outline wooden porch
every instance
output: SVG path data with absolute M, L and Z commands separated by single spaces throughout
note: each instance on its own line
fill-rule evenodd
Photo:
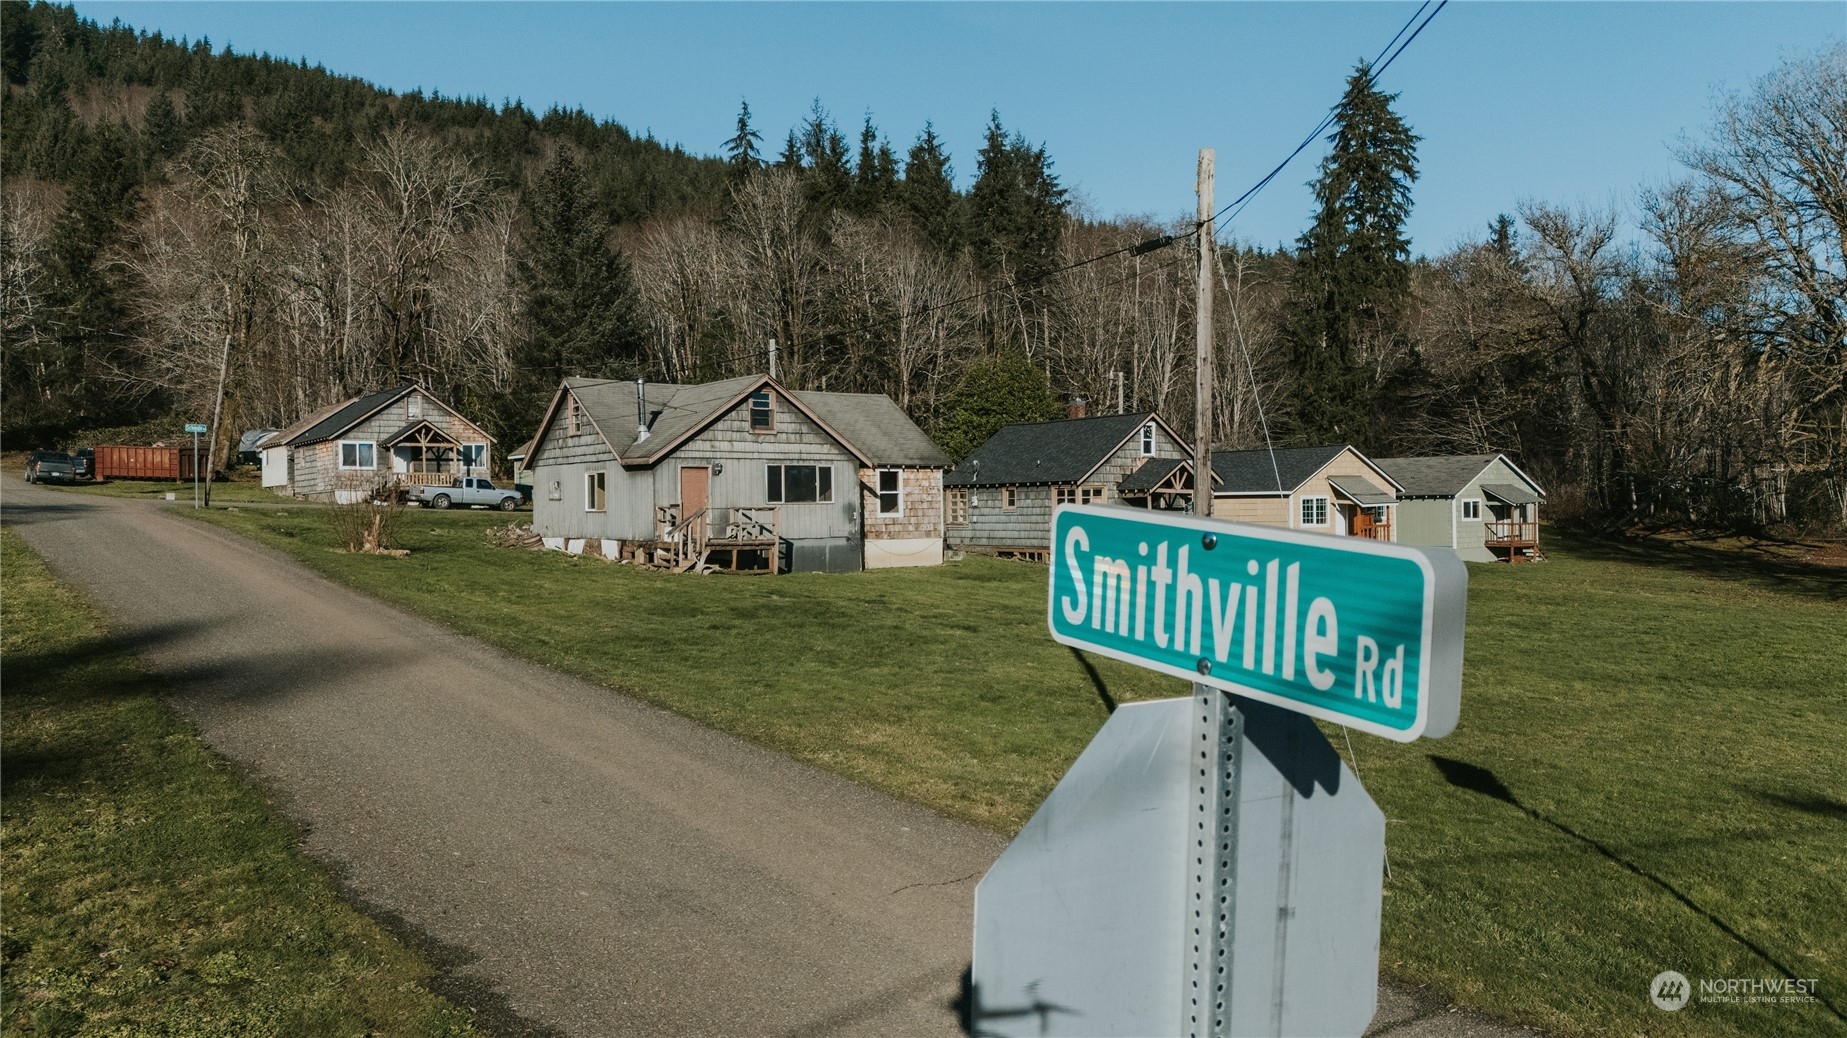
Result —
M 657 508 L 657 537 L 652 553 L 653 565 L 675 572 L 724 570 L 729 572 L 778 574 L 783 570 L 779 509 L 775 507 L 718 509 L 702 508 L 682 517 L 682 506 L 677 503 Z M 722 518 L 722 527 L 715 527 L 714 520 Z
M 1484 545 L 1498 555 L 1505 551 L 1505 561 L 1511 564 L 1526 562 L 1542 561 L 1544 557 L 1539 546 L 1539 524 L 1535 521 L 1507 520 L 1489 520 L 1484 523 Z

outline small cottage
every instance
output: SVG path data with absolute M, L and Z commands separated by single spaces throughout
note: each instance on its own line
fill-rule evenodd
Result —
M 1053 510 L 1059 504 L 1101 504 L 1118 502 L 1118 482 L 1148 465 L 1182 459 L 1188 450 L 1183 440 L 1155 413 L 1135 413 L 1003 426 L 945 477 L 946 534 L 951 548 L 1006 556 L 1042 559 L 1048 554 Z
M 1400 494 L 1400 542 L 1409 544 L 1451 547 L 1466 561 L 1519 563 L 1544 559 L 1539 544 L 1538 509 L 1545 492 L 1504 454 L 1379 459 L 1379 463 L 1405 488 Z
M 1394 518 L 1400 486 L 1379 466 L 1349 444 L 1306 447 L 1213 452 L 1213 517 L 1242 522 L 1388 541 L 1396 540 Z M 1193 492 L 1192 461 L 1186 459 L 1149 464 L 1125 479 L 1118 490 L 1125 504 L 1158 509 L 1190 509 Z
M 559 387 L 523 462 L 533 484 L 534 528 L 554 549 L 639 559 L 681 570 L 706 565 L 756 571 L 835 571 L 940 564 L 943 552 L 942 474 L 949 460 L 889 398 L 880 394 L 792 392 L 765 374 L 699 385 L 687 385 L 569 378 Z
M 260 441 L 262 485 L 285 495 L 324 501 L 362 500 L 393 486 L 447 485 L 460 476 L 486 476 L 491 471 L 493 438 L 421 386 L 413 383 L 348 399 L 305 416 L 295 424 Z

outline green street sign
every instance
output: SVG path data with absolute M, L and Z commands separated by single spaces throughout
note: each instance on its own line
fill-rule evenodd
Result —
M 209 428 L 206 424 L 198 423 L 188 423 L 185 427 L 185 432 L 191 434 L 202 434 L 207 433 Z
M 1066 505 L 1055 511 L 1047 621 L 1055 641 L 1400 741 L 1448 735 L 1459 715 L 1467 572 L 1455 554 L 1351 537 L 1337 537 L 1129 508 Z

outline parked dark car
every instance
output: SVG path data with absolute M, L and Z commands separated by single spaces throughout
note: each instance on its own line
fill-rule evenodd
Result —
M 71 453 L 75 478 L 86 479 L 95 479 L 95 452 L 93 448 L 81 448 Z
M 41 451 L 32 453 L 25 467 L 25 477 L 28 483 L 54 482 L 71 483 L 75 482 L 75 472 L 72 457 L 62 452 Z

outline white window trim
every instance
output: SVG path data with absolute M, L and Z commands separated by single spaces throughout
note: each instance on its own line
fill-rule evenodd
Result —
M 1316 529 L 1327 528 L 1332 525 L 1333 510 L 1330 497 L 1325 495 L 1310 495 L 1300 498 L 1297 510 L 1297 517 L 1302 527 Z M 1321 506 L 1322 521 L 1318 523 L 1310 522 L 1306 517 L 1308 503 L 1319 501 Z
M 766 390 L 751 393 L 746 399 L 745 415 L 747 432 L 752 435 L 765 436 L 774 435 L 777 430 L 777 410 L 774 393 Z M 759 429 L 754 424 L 755 400 L 759 395 L 766 397 L 768 404 L 767 412 L 769 419 L 768 427 Z
M 1141 456 L 1150 457 L 1154 456 L 1156 439 L 1155 434 L 1155 426 L 1152 421 L 1144 425 L 1141 431 Z
M 422 418 L 422 399 L 421 394 L 413 392 L 407 398 L 407 419 L 415 420 Z
M 584 473 L 585 483 L 584 510 L 588 513 L 607 513 L 607 473 L 593 471 Z M 604 481 L 604 496 L 603 507 L 595 508 L 591 506 L 593 495 L 593 483 L 598 477 L 602 477 Z
M 478 449 L 479 459 L 472 467 L 476 469 L 486 469 L 488 455 L 486 443 L 465 443 L 460 446 L 465 450 L 470 449 Z M 457 461 L 465 470 L 470 467 L 467 461 L 458 454 Z
M 895 518 L 904 516 L 904 494 L 902 469 L 888 468 L 875 470 L 875 513 L 877 518 Z M 896 488 L 895 492 L 898 507 L 893 511 L 888 512 L 883 510 L 883 497 L 885 492 L 881 488 L 882 476 L 888 472 L 896 476 Z
M 339 442 L 338 469 L 345 471 L 372 471 L 377 469 L 377 447 L 375 441 L 343 440 Z M 373 454 L 373 465 L 346 465 L 345 460 L 345 453 L 344 449 L 347 445 L 364 446 L 371 447 Z
M 1460 516 L 1463 521 L 1482 522 L 1482 499 L 1461 499 L 1460 504 Z M 1474 516 L 1469 515 L 1470 505 L 1474 506 Z

